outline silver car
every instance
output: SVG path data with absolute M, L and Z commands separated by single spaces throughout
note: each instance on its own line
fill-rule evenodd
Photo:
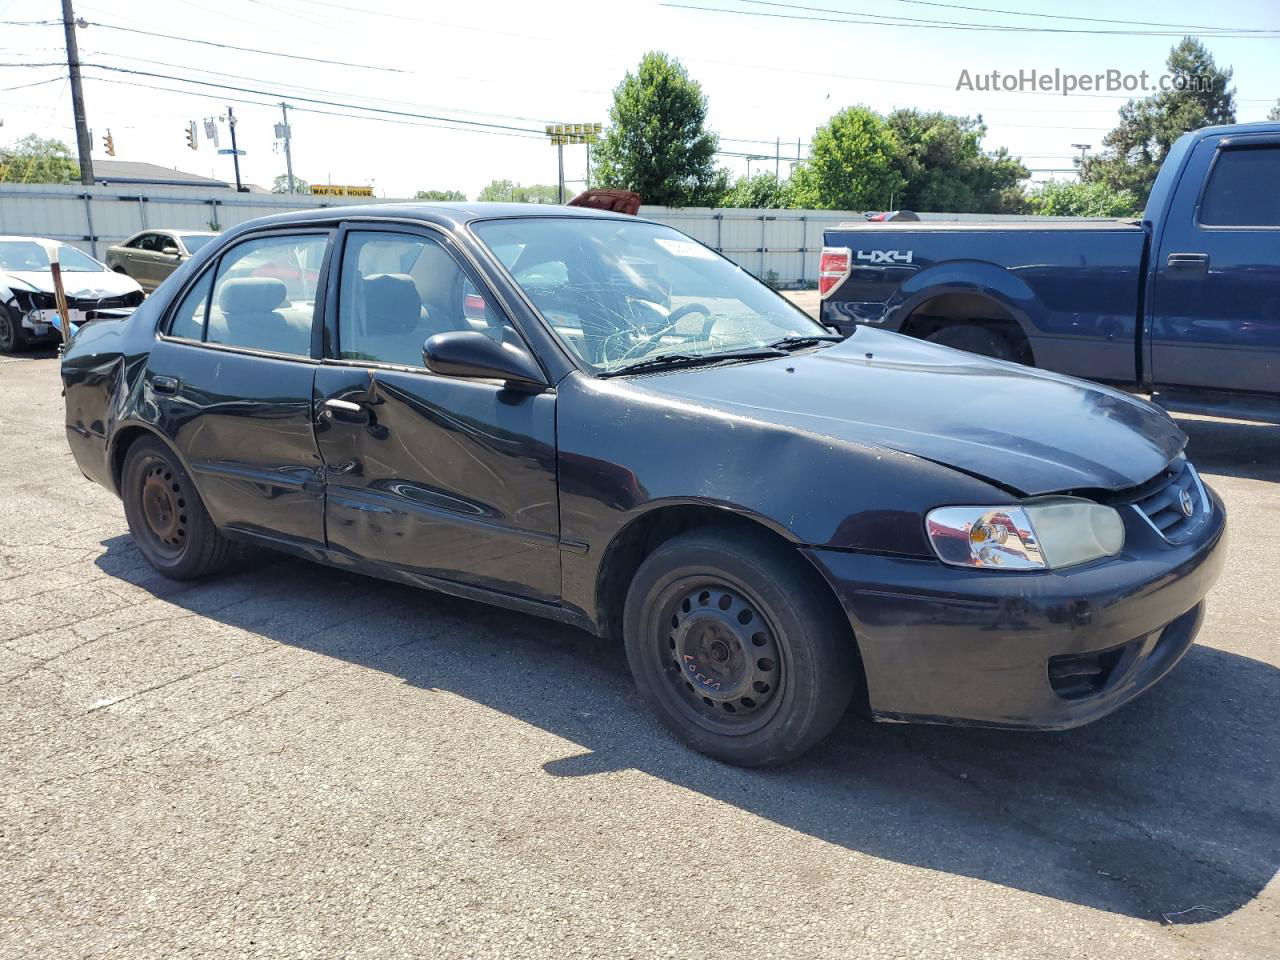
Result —
M 163 229 L 141 231 L 121 244 L 111 246 L 106 253 L 106 263 L 112 270 L 132 277 L 148 292 L 152 291 L 180 265 L 217 234 L 213 232 Z

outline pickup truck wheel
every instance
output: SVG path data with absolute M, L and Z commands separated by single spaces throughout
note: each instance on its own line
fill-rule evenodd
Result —
M 27 339 L 25 331 L 21 326 L 20 320 L 14 317 L 7 308 L 0 306 L 0 353 L 9 354 L 21 352 L 27 344 Z
M 854 641 L 833 600 L 804 568 L 804 558 L 766 537 L 738 531 L 694 530 L 663 543 L 642 563 L 630 586 L 622 618 L 628 662 L 641 694 L 675 736 L 697 750 L 722 761 L 745 766 L 772 766 L 796 758 L 828 734 L 843 714 L 855 688 L 858 669 Z
M 141 439 L 130 446 L 121 476 L 121 490 L 129 529 L 140 551 L 153 568 L 167 577 L 180 580 L 196 579 L 216 572 L 226 566 L 232 555 L 233 545 L 214 526 L 190 477 L 170 450 L 157 440 Z
M 926 338 L 931 342 L 995 359 L 1009 361 L 1017 361 L 1017 352 L 1009 340 L 1000 333 L 981 326 L 962 325 L 958 324 L 944 327 Z

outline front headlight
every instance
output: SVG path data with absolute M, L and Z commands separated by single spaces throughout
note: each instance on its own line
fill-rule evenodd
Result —
M 1014 570 L 1059 569 L 1119 553 L 1124 544 L 1124 526 L 1119 513 L 1112 508 L 1085 500 L 1066 498 L 1046 498 L 1008 507 L 960 506 L 936 508 L 926 516 L 926 528 L 931 544 L 943 562 L 960 566 Z

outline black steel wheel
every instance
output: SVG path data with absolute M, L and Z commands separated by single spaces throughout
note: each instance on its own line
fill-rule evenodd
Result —
M 145 438 L 135 442 L 128 450 L 121 478 L 121 494 L 130 531 L 141 553 L 157 571 L 174 579 L 196 579 L 226 567 L 233 554 L 233 545 L 214 526 L 191 479 L 171 450 L 157 439 Z
M 20 352 L 26 345 L 26 335 L 20 324 L 20 319 L 14 316 L 7 308 L 0 306 L 0 353 L 9 354 Z
M 628 593 L 623 620 L 628 662 L 642 695 L 669 729 L 691 747 L 723 761 L 749 766 L 775 765 L 798 757 L 825 736 L 841 717 L 859 681 L 854 637 L 833 596 L 800 555 L 761 531 L 733 528 L 689 531 L 662 544 L 640 565 Z

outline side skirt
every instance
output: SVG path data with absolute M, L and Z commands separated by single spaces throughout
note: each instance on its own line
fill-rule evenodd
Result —
M 261 533 L 235 528 L 226 528 L 221 532 L 229 538 L 253 544 L 336 568 L 476 602 L 487 604 L 548 619 L 584 630 L 597 636 L 601 635 L 596 625 L 585 614 L 554 604 L 546 603 L 487 589 L 362 560 L 326 548 L 310 547 L 276 539 Z

